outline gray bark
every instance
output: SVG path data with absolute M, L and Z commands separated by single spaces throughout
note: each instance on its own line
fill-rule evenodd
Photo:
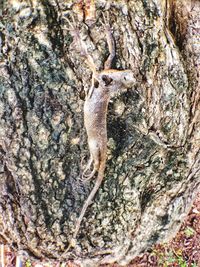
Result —
M 70 258 L 77 260 L 88 266 L 89 262 L 93 265 L 105 262 L 117 262 L 125 264 L 157 242 L 164 242 L 169 240 L 175 235 L 187 213 L 200 186 L 200 136 L 199 132 L 200 106 L 199 101 L 200 97 L 199 78 L 200 53 L 198 20 L 200 12 L 199 0 L 178 0 L 96 1 L 96 17 L 94 23 L 84 23 L 82 13 L 74 7 L 73 1 L 40 0 L 20 1 L 10 1 L 4 3 L 0 25 L 0 203 L 0 236 L 2 241 L 10 244 L 18 251 L 23 251 L 28 257 L 64 260 Z M 134 88 L 121 92 L 113 98 L 109 106 L 108 119 L 108 158 L 104 181 L 84 219 L 77 240 L 77 245 L 65 257 L 61 257 L 67 246 L 82 206 L 93 186 L 94 180 L 85 185 L 81 181 L 81 159 L 84 165 L 89 155 L 85 130 L 83 124 L 83 89 L 91 84 L 91 73 L 72 41 L 68 23 L 62 18 L 68 13 L 73 12 L 82 36 L 99 69 L 102 69 L 104 61 L 108 54 L 102 16 L 105 9 L 109 11 L 112 28 L 117 50 L 115 69 L 132 69 L 137 80 Z

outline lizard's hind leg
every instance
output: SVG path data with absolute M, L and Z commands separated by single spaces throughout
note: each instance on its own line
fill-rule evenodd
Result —
M 96 162 L 94 159 L 94 164 L 93 169 L 90 174 L 87 175 L 87 174 L 82 175 L 82 180 L 85 182 L 89 181 L 92 177 L 93 179 L 93 177 L 98 170 L 99 168 L 99 159 L 100 158 L 96 159 Z
M 94 168 L 92 172 L 88 175 L 86 175 L 82 176 L 83 183 L 84 182 L 86 182 L 90 180 L 95 174 L 97 170 Z
M 93 162 L 93 158 L 91 155 L 90 158 L 84 170 L 83 169 L 82 177 L 86 177 L 87 176 L 86 172 L 87 174 L 88 170 L 90 170 L 90 168 Z
M 92 158 L 94 163 L 93 164 L 93 169 L 90 174 L 86 175 L 83 176 L 83 181 L 89 181 L 95 174 L 98 170 L 99 169 L 100 161 L 100 151 L 98 143 L 95 141 L 90 141 L 89 144 L 90 151 L 91 155 L 91 159 Z

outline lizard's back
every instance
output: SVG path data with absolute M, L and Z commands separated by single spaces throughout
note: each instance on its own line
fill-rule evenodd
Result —
M 95 88 L 91 96 L 86 98 L 84 106 L 84 123 L 87 133 L 89 139 L 94 138 L 100 140 L 103 136 L 103 135 L 107 136 L 106 121 L 107 111 L 109 99 L 109 92 L 106 92 L 105 88 L 99 87 L 100 88 Z

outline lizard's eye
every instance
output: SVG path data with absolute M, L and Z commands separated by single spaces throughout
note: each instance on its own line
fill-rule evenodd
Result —
M 96 80 L 95 79 L 94 86 L 96 88 L 100 87 L 99 86 L 99 82 Z
M 106 75 L 104 75 L 103 74 L 102 79 L 105 83 L 106 86 L 110 85 L 112 83 L 113 79 Z
M 127 80 L 125 76 L 124 77 L 125 82 Z

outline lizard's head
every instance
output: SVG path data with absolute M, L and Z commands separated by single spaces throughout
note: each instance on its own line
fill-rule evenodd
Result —
M 136 81 L 134 77 L 133 72 L 130 70 L 115 70 L 111 69 L 109 70 L 104 70 L 100 72 L 98 76 L 98 80 L 103 86 L 104 87 L 108 87 L 111 92 L 115 92 L 124 87 L 127 88 L 131 88 L 134 84 Z
M 133 86 L 136 82 L 136 79 L 135 79 L 132 71 L 130 70 L 123 70 L 125 71 L 121 70 L 123 71 L 119 71 L 120 77 L 121 75 L 120 79 L 124 87 L 129 88 Z

